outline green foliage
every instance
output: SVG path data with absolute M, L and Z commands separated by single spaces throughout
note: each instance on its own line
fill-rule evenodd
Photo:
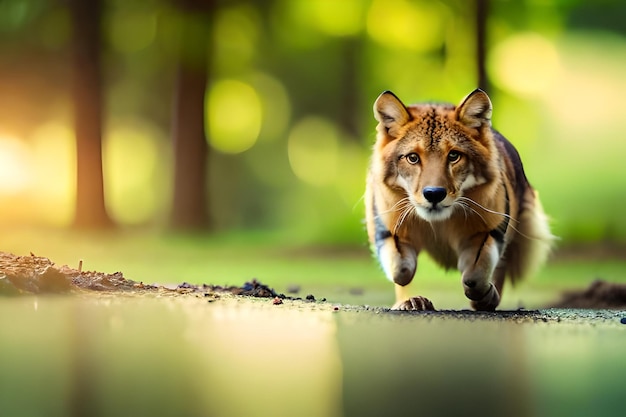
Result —
M 222 2 L 206 20 L 192 19 L 174 3 L 156 0 L 136 3 L 108 0 L 103 18 L 107 116 L 104 134 L 105 191 L 111 216 L 121 225 L 162 225 L 171 204 L 172 170 L 169 138 L 175 55 L 180 27 L 208 29 L 210 39 L 193 44 L 190 53 L 196 58 L 206 53 L 214 75 L 207 87 L 206 129 L 210 146 L 207 198 L 217 230 L 269 229 L 296 235 L 311 242 L 364 243 L 361 196 L 375 126 L 370 105 L 382 90 L 391 89 L 408 102 L 429 100 L 457 102 L 476 85 L 473 2 L 459 0 L 425 1 L 387 0 Z M 594 8 L 579 1 L 551 1 L 535 2 L 492 2 L 488 23 L 488 74 L 493 85 L 494 125 L 520 149 L 530 181 L 535 185 L 563 243 L 586 241 L 626 242 L 626 220 L 618 208 L 626 201 L 626 181 L 620 161 L 626 146 L 620 138 L 626 129 L 621 103 L 626 89 L 623 74 L 626 69 L 624 28 L 614 23 L 621 2 L 607 1 Z M 71 28 L 65 3 L 34 0 L 4 0 L 0 5 L 0 54 L 6 58 L 0 65 L 0 104 L 5 110 L 0 116 L 0 162 L 0 174 L 1 218 L 7 222 L 66 225 L 72 216 L 74 154 L 68 93 L 71 83 L 66 65 Z

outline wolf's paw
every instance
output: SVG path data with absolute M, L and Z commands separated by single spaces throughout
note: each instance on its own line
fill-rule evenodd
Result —
M 436 311 L 431 301 L 424 297 L 420 296 L 416 296 L 408 299 L 408 300 L 397 302 L 393 305 L 392 310 L 413 311 Z
M 494 285 L 490 284 L 488 291 L 479 299 L 472 299 L 470 304 L 473 309 L 479 311 L 494 311 L 500 302 L 500 297 Z

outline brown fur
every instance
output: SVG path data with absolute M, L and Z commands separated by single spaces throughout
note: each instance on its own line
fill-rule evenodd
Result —
M 407 300 L 402 288 L 412 280 L 416 270 L 418 254 L 424 249 L 445 268 L 457 268 L 461 271 L 464 290 L 474 309 L 493 310 L 499 304 L 505 277 L 509 276 L 513 281 L 530 273 L 545 260 L 553 238 L 536 193 L 527 181 L 520 158 L 513 145 L 491 127 L 491 103 L 487 94 L 476 89 L 457 107 L 444 104 L 425 104 L 406 106 L 391 92 L 383 92 L 374 105 L 374 114 L 379 123 L 366 189 L 366 214 L 369 239 L 388 278 L 396 284 L 397 301 L 394 307 L 401 309 L 423 309 L 432 304 L 419 297 Z

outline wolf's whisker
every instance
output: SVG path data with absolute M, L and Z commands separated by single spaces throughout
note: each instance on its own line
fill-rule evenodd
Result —
M 519 221 L 508 214 L 489 209 L 478 203 L 474 200 L 470 198 L 462 196 L 463 197 L 459 197 L 459 202 L 463 201 L 472 203 L 486 212 L 493 214 L 495 214 L 506 218 L 517 223 Z M 473 211 L 477 214 L 478 214 L 475 210 Z
M 472 207 L 466 202 L 460 199 L 454 202 L 462 207 L 463 207 L 466 218 L 467 220 L 467 211 L 465 210 L 469 210 L 475 214 L 479 217 L 480 217 L 483 222 L 483 223 L 487 224 L 486 220 L 477 210 Z
M 467 201 L 469 201 L 475 204 L 486 211 L 490 213 L 500 215 L 516 223 L 520 222 L 509 215 L 488 209 L 481 205 L 477 203 L 473 200 L 466 197 L 462 197 L 456 202 L 462 207 L 467 208 L 473 212 L 477 215 L 486 223 L 484 217 L 475 209 L 467 204 Z M 528 239 L 535 240 L 539 240 L 533 237 L 528 236 L 520 231 L 514 224 L 508 224 L 515 232 L 524 237 Z M 461 201 L 465 199 L 466 201 Z
M 411 214 L 413 211 L 413 207 L 411 203 L 407 202 L 402 208 L 402 212 L 395 224 L 394 226 L 393 235 L 396 235 L 398 230 L 400 227 L 404 222 L 410 213 Z
M 405 197 L 397 202 L 387 210 L 377 213 L 380 214 L 378 215 L 391 213 L 400 210 L 398 209 L 403 209 L 405 204 L 409 202 L 409 197 Z

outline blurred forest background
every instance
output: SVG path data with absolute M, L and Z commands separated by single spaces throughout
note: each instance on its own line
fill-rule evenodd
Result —
M 494 103 L 494 126 L 512 141 L 520 151 L 531 183 L 538 189 L 562 244 L 586 242 L 626 243 L 626 219 L 621 210 L 626 201 L 626 110 L 626 3 L 620 0 L 439 0 L 136 0 L 0 0 L 0 224 L 41 227 L 182 229 L 215 232 L 270 230 L 296 237 L 299 242 L 363 244 L 366 239 L 362 222 L 364 179 L 375 131 L 371 105 L 382 90 L 392 90 L 407 103 L 433 100 L 457 103 L 479 85 L 486 88 Z

